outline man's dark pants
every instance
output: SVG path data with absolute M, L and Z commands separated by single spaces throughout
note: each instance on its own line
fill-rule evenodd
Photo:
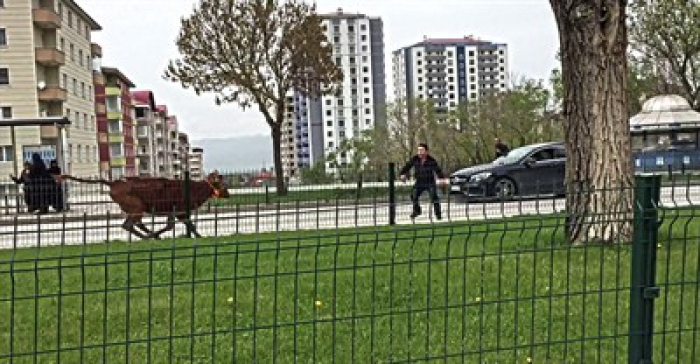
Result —
M 437 186 L 433 184 L 423 184 L 418 183 L 414 187 L 412 195 L 413 207 L 413 211 L 412 216 L 414 217 L 419 215 L 422 213 L 420 204 L 419 199 L 423 192 L 427 191 L 434 206 L 435 215 L 437 219 L 441 219 L 441 210 L 440 199 L 437 190 Z

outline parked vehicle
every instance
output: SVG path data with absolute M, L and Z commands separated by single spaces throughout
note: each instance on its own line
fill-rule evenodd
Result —
M 506 156 L 500 157 L 489 164 L 481 165 L 463 169 L 453 173 L 450 177 L 450 186 L 452 194 L 462 195 L 471 198 L 495 197 L 504 198 L 511 198 L 515 196 L 556 195 L 562 195 L 566 192 L 564 187 L 566 154 L 563 142 L 550 142 L 525 146 L 511 150 Z

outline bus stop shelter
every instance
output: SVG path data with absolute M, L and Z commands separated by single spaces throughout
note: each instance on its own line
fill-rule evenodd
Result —
M 65 154 L 67 149 L 66 144 L 66 127 L 71 124 L 70 120 L 66 117 L 42 117 L 38 118 L 32 118 L 22 119 L 18 118 L 6 119 L 0 119 L 0 128 L 10 128 L 10 141 L 13 148 L 17 148 L 16 128 L 27 127 L 33 127 L 52 126 L 56 128 L 56 132 L 55 143 L 49 145 L 45 144 L 35 145 L 22 145 L 23 150 L 21 152 L 22 158 L 17 158 L 18 151 L 14 149 L 13 167 L 14 175 L 19 175 L 22 161 L 18 159 L 26 159 L 25 155 L 25 151 L 30 154 L 35 151 L 40 151 L 46 147 L 50 150 L 55 151 L 55 158 L 63 173 L 69 173 L 66 169 L 67 163 Z M 63 198 L 64 196 L 64 206 L 68 207 L 67 202 L 68 195 L 64 185 Z

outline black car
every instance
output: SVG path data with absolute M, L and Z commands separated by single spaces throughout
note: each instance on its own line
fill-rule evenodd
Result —
M 492 163 L 463 169 L 451 174 L 450 179 L 451 193 L 472 197 L 496 197 L 507 198 L 515 196 L 523 196 L 548 194 L 561 195 L 565 193 L 564 187 L 566 154 L 564 144 L 560 142 L 551 142 L 525 146 L 514 149 L 505 156 L 497 159 Z

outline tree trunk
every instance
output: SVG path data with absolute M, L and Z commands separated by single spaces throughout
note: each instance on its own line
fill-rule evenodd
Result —
M 570 241 L 575 244 L 625 242 L 631 241 L 632 223 L 633 175 L 629 124 L 627 82 L 627 56 L 626 0 L 550 0 L 557 21 L 560 38 L 564 95 L 565 136 L 567 152 L 566 187 L 567 234 Z
M 271 131 L 273 142 L 274 166 L 276 183 L 277 195 L 280 196 L 287 196 L 287 191 L 284 175 L 284 168 L 282 160 L 281 139 L 282 135 L 281 130 L 281 123 L 277 123 L 276 125 L 271 127 Z

